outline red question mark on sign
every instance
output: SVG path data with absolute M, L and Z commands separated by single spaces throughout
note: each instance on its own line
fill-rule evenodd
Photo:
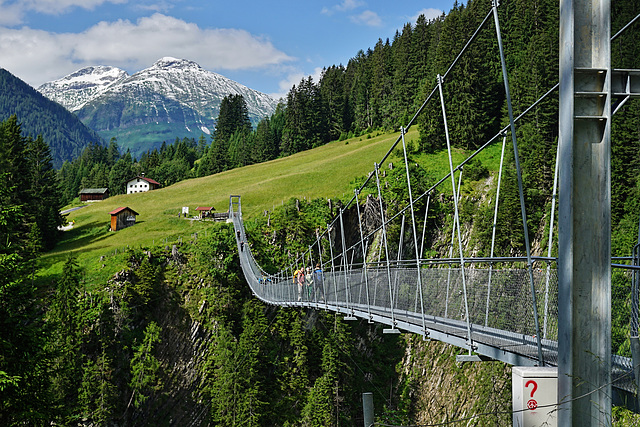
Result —
M 531 399 L 527 402 L 527 406 L 530 410 L 534 410 L 538 407 L 537 401 L 533 399 L 533 395 L 537 390 L 538 386 L 536 382 L 532 380 L 530 380 L 525 383 L 525 388 L 528 388 L 531 383 L 532 387 L 532 390 L 530 395 Z

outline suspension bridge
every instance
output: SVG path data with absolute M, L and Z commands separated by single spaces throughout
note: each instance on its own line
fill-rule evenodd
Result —
M 266 303 L 291 307 L 303 307 L 341 312 L 346 320 L 362 319 L 386 325 L 385 333 L 411 332 L 469 350 L 465 360 L 498 360 L 517 366 L 559 366 L 559 396 L 568 396 L 563 425 L 608 425 L 612 416 L 601 408 L 622 403 L 637 410 L 636 397 L 640 348 L 638 341 L 638 321 L 639 243 L 629 264 L 612 264 L 610 249 L 610 199 L 600 204 L 600 193 L 610 197 L 609 152 L 611 118 L 629 99 L 640 96 L 640 70 L 612 70 L 608 44 L 638 21 L 639 15 L 614 36 L 610 36 L 608 0 L 592 0 L 603 4 L 597 13 L 591 10 L 591 1 L 574 0 L 571 7 L 561 8 L 560 81 L 517 117 L 513 112 L 498 13 L 497 1 L 444 75 L 438 75 L 435 87 L 382 159 L 373 165 L 373 170 L 324 230 L 317 230 L 315 243 L 283 270 L 275 274 L 266 272 L 255 260 L 244 229 L 240 196 L 230 196 L 229 214 L 234 226 L 242 270 L 255 296 Z M 442 84 L 463 54 L 493 16 L 510 123 L 461 163 L 454 165 L 447 121 L 447 102 Z M 532 255 L 516 131 L 519 120 L 558 89 L 560 101 L 560 128 L 546 256 Z M 495 196 L 490 257 L 480 258 L 465 255 L 459 213 L 460 189 L 465 165 L 489 146 L 502 140 L 502 152 Z M 429 102 L 439 102 L 449 161 L 449 173 L 424 193 L 414 195 L 405 134 Z M 525 246 L 522 256 L 495 257 L 496 231 L 505 148 L 509 138 L 513 148 Z M 625 268 L 632 283 L 631 347 L 639 351 L 633 358 L 610 354 L 610 292 L 612 268 Z M 437 194 L 445 194 L 452 199 L 451 240 L 448 258 L 425 258 L 425 234 L 430 207 Z M 381 188 L 382 167 L 395 149 L 403 154 L 408 201 L 391 216 Z M 375 226 L 364 227 L 363 197 L 378 211 Z M 560 206 L 560 236 L 554 234 L 557 195 L 567 201 L 564 209 Z M 577 164 L 582 155 L 605 160 L 583 171 Z M 583 348 L 576 349 L 577 328 L 592 328 Z M 311 285 L 298 285 L 294 272 L 304 268 L 313 279 Z M 580 25 L 592 28 L 591 40 L 578 40 L 574 30 Z M 601 145 L 590 144 L 588 154 L 579 152 L 581 138 Z M 586 391 L 590 396 L 584 407 L 573 398 Z M 586 293 L 593 295 L 587 306 L 574 305 Z M 554 238 L 559 240 L 559 258 L 551 257 Z M 597 234 L 591 242 L 575 243 L 587 234 Z M 583 56 L 581 43 L 598 48 Z M 602 248 L 610 252 L 591 261 L 593 255 Z M 576 270 L 577 258 L 590 260 Z M 582 378 L 581 384 L 572 383 L 573 377 Z M 593 212 L 583 205 L 594 204 Z M 580 371 L 585 363 L 595 364 Z M 599 371 L 590 377 L 589 369 Z

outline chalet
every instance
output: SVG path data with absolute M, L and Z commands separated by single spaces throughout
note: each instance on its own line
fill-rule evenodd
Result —
M 136 216 L 140 215 L 132 209 L 128 207 L 120 207 L 108 213 L 111 215 L 111 231 L 115 231 L 134 225 L 136 221 Z
M 108 188 L 87 188 L 80 190 L 79 196 L 81 202 L 94 201 L 100 201 L 105 199 L 109 197 L 109 193 Z
M 160 183 L 150 178 L 146 178 L 143 173 L 142 175 L 136 177 L 127 181 L 126 184 L 126 194 L 145 192 L 157 189 L 162 185 Z
M 197 207 L 196 210 L 199 214 L 199 218 L 201 219 L 212 216 L 211 215 L 211 213 L 214 209 L 214 207 Z

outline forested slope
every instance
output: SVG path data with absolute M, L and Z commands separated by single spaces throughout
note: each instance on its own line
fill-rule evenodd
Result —
M 84 125 L 77 117 L 59 104 L 48 99 L 31 87 L 4 69 L 0 69 L 0 121 L 4 121 L 13 115 L 18 115 L 24 134 L 35 138 L 41 135 L 50 148 L 54 167 L 59 168 L 64 161 L 70 161 L 80 155 L 83 149 L 91 143 L 101 144 L 105 143 L 98 134 Z

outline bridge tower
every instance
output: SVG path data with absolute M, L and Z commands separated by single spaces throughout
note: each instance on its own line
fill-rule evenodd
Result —
M 558 274 L 559 278 L 558 387 L 559 412 L 558 426 L 592 426 L 611 425 L 611 248 L 611 195 L 610 172 L 611 94 L 610 28 L 610 0 L 560 0 L 560 77 L 559 140 L 560 174 Z

